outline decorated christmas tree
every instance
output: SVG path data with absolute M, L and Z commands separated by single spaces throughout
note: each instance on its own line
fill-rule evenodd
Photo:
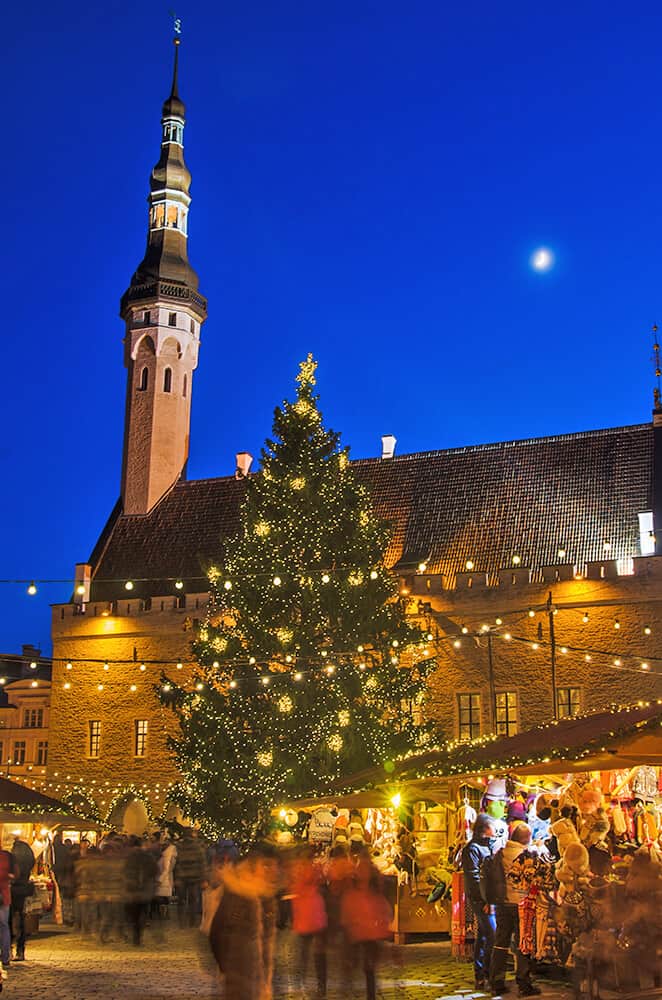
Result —
M 418 623 L 407 620 L 397 594 L 397 582 L 384 564 L 389 527 L 375 515 L 367 489 L 358 482 L 337 434 L 324 428 L 315 391 L 315 363 L 310 355 L 300 366 L 295 400 L 275 409 L 273 435 L 262 451 L 261 472 L 247 479 L 238 533 L 227 541 L 218 565 L 210 568 L 211 611 L 193 646 L 198 668 L 189 688 L 164 676 L 160 695 L 179 715 L 180 734 L 171 742 L 184 779 L 172 795 L 187 815 L 199 821 L 206 832 L 246 840 L 267 823 L 271 809 L 299 795 L 322 793 L 332 779 L 383 762 L 426 742 L 427 727 L 416 723 L 432 658 Z

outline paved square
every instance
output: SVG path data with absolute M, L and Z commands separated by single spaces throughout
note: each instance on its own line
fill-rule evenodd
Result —
M 19 1000 L 87 1000 L 92 997 L 112 1000 L 210 1000 L 222 997 L 221 985 L 205 938 L 197 930 L 181 930 L 167 923 L 165 934 L 161 935 L 158 929 L 148 928 L 141 949 L 117 940 L 104 945 L 72 931 L 43 924 L 40 933 L 28 941 L 26 962 L 12 964 L 4 993 Z M 430 941 L 398 947 L 385 945 L 378 976 L 380 1000 L 437 1000 L 441 998 L 474 996 L 471 964 L 452 959 L 449 941 Z M 274 985 L 274 1000 L 307 1000 L 315 995 L 311 969 L 305 992 L 301 991 L 294 960 L 296 942 L 288 931 L 279 934 Z M 341 980 L 339 956 L 332 951 L 329 962 L 329 1000 L 361 1000 L 365 995 L 358 969 L 352 985 Z M 542 981 L 544 1000 L 570 1000 L 570 989 L 557 980 L 553 982 Z

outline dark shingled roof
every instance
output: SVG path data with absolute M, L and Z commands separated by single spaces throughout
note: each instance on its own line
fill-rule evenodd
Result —
M 415 559 L 424 552 L 430 573 L 443 573 L 451 584 L 470 558 L 477 571 L 495 575 L 501 568 L 511 566 L 514 553 L 533 570 L 558 563 L 558 548 L 566 549 L 566 561 L 579 565 L 605 558 L 604 543 L 610 542 L 609 559 L 627 560 L 639 554 L 639 512 L 652 509 L 653 427 L 642 425 L 397 456 L 392 459 L 361 459 L 351 463 L 359 478 L 371 491 L 377 511 L 393 525 L 393 536 L 388 553 L 388 565 Z M 116 509 L 95 548 L 93 600 L 127 595 L 120 581 L 137 579 L 134 595 L 172 593 L 172 578 L 183 578 L 188 592 L 205 591 L 204 569 L 220 557 L 221 539 L 236 528 L 244 484 L 230 477 L 177 483 L 147 516 L 125 516 Z

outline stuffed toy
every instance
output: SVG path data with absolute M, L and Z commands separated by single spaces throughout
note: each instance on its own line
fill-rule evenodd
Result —
M 604 842 L 609 832 L 610 826 L 609 820 L 604 809 L 600 806 L 597 810 L 584 815 L 580 832 L 580 838 L 582 842 L 588 848 L 600 844 Z
M 561 811 L 561 818 L 552 823 L 550 828 L 552 833 L 557 838 L 558 849 L 562 859 L 568 846 L 573 843 L 580 843 L 580 839 L 575 826 L 571 819 L 572 807 L 565 805 Z
M 589 885 L 590 877 L 589 855 L 584 845 L 577 841 L 568 844 L 561 859 L 557 864 L 555 870 L 556 876 L 560 884 L 560 895 L 562 899 L 571 892 L 580 891 Z
M 613 831 L 616 838 L 623 838 L 627 832 L 627 825 L 622 807 L 618 799 L 612 799 L 608 813 Z
M 590 782 L 583 788 L 579 796 L 578 806 L 583 818 L 596 812 L 602 805 L 602 790 Z

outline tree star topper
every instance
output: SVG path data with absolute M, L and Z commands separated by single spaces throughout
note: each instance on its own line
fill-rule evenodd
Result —
M 312 354 L 309 353 L 306 360 L 300 363 L 300 371 L 296 378 L 297 382 L 302 385 L 316 385 L 315 372 L 317 367 L 317 363 L 314 359 Z

